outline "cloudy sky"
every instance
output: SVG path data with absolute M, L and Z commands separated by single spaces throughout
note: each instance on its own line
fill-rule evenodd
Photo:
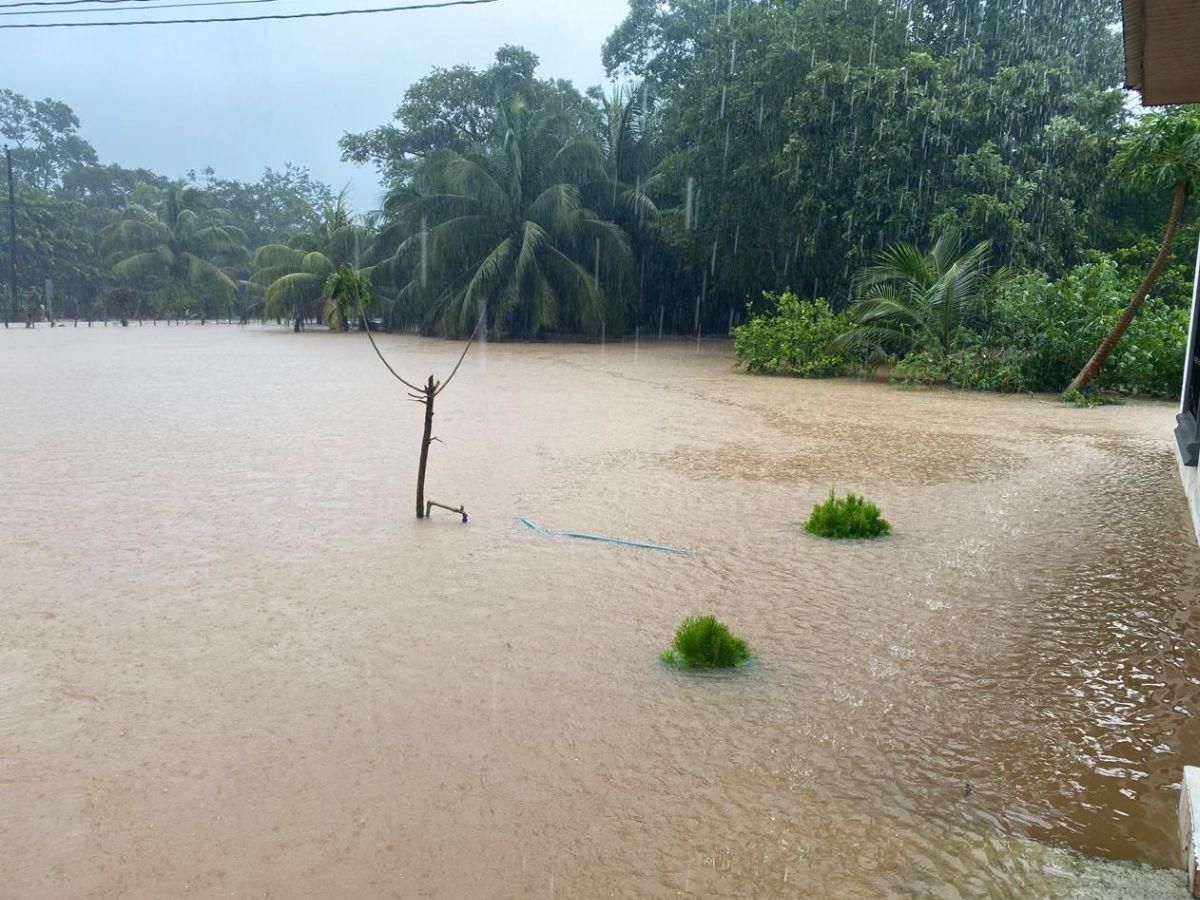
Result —
M 363 210 L 377 205 L 375 172 L 339 162 L 337 139 L 346 131 L 362 131 L 388 121 L 405 88 L 435 66 L 486 65 L 499 45 L 520 43 L 541 56 L 541 75 L 570 78 L 581 88 L 604 81 L 600 44 L 626 13 L 626 0 L 499 0 L 495 5 L 295 21 L 109 28 L 0 30 L 0 84 L 33 98 L 52 97 L 67 102 L 80 116 L 82 134 L 94 144 L 102 161 L 147 167 L 173 176 L 211 164 L 221 176 L 255 180 L 265 164 L 278 167 L 289 161 L 308 166 L 316 176 L 338 187 L 350 183 L 352 204 Z M 175 10 L 148 17 L 240 15 L 397 5 L 401 0 L 271 0 L 259 4 Z M 6 17 L 1 22 L 70 20 L 87 21 L 87 15 Z M 91 19 L 134 17 L 130 12 L 91 15 Z M 147 8 L 177 0 L 155 0 L 136 4 Z

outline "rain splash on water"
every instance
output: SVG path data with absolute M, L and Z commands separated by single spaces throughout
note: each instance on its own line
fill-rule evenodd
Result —
M 15 463 L 0 494 L 0 652 L 8 698 L 0 712 L 0 878 L 19 894 L 380 893 L 513 896 L 526 893 L 754 895 L 919 893 L 952 883 L 964 894 L 1062 895 L 1090 878 L 1064 850 L 1172 865 L 1178 773 L 1197 743 L 1196 599 L 1200 570 L 1169 444 L 1172 407 L 1154 402 L 1083 411 L 1036 399 L 905 391 L 873 384 L 752 378 L 732 372 L 726 346 L 645 340 L 599 347 L 492 344 L 487 372 L 473 354 L 438 405 L 429 497 L 469 509 L 471 520 L 410 518 L 420 418 L 357 335 L 202 327 L 1 332 L 0 374 L 8 396 L 0 456 Z M 662 669 L 655 657 L 684 615 L 715 612 L 754 646 L 755 664 L 729 677 L 693 677 Z M 805 535 L 798 523 L 831 486 L 861 490 L 881 504 L 896 534 L 878 543 L 831 544 Z M 446 373 L 461 345 L 381 334 L 381 348 L 402 371 Z M 544 537 L 518 524 L 524 515 L 550 530 L 581 530 L 691 548 L 690 558 Z

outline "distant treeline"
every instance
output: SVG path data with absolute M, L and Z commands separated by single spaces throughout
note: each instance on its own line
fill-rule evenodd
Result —
M 344 159 L 377 168 L 385 189 L 379 210 L 355 214 L 303 168 L 268 169 L 256 184 L 219 179 L 210 170 L 175 181 L 148 171 L 100 165 L 68 106 L 0 91 L 0 130 L 16 147 L 21 288 L 34 297 L 51 277 L 61 303 L 102 303 L 118 288 L 135 291 L 138 307 L 191 316 L 255 314 L 296 322 L 327 313 L 338 328 L 346 323 L 324 298 L 325 279 L 344 264 L 357 267 L 371 279 L 374 313 L 389 325 L 449 335 L 467 334 L 482 316 L 497 336 L 525 337 L 552 333 L 619 334 L 640 328 L 721 334 L 759 308 L 765 291 L 826 298 L 835 312 L 851 302 L 855 274 L 881 250 L 903 240 L 922 246 L 949 229 L 990 245 L 995 264 L 1054 278 L 1103 254 L 1131 278 L 1154 256 L 1171 195 L 1132 193 L 1108 176 L 1109 162 L 1133 117 L 1122 88 L 1118 7 L 1112 0 L 1017 4 L 964 0 L 630 0 L 630 13 L 601 47 L 616 88 L 581 91 L 568 82 L 538 76 L 538 58 L 520 47 L 501 47 L 490 67 L 437 68 L 406 90 L 390 123 L 340 141 Z M 1188 302 L 1186 250 L 1195 237 L 1189 222 L 1155 294 L 1171 306 Z

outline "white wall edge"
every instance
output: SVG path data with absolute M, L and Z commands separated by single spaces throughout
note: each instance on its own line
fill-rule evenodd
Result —
M 1200 881 L 1197 877 L 1197 855 L 1200 848 L 1200 768 L 1189 766 L 1184 768 L 1179 810 L 1179 832 L 1181 847 L 1181 862 L 1188 876 L 1188 889 L 1193 897 L 1200 897 Z

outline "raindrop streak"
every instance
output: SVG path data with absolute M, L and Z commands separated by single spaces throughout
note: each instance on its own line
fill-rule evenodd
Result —
M 421 255 L 420 264 L 420 276 L 422 288 L 427 286 L 428 278 L 428 226 L 426 217 L 422 217 L 420 237 L 420 251 Z

